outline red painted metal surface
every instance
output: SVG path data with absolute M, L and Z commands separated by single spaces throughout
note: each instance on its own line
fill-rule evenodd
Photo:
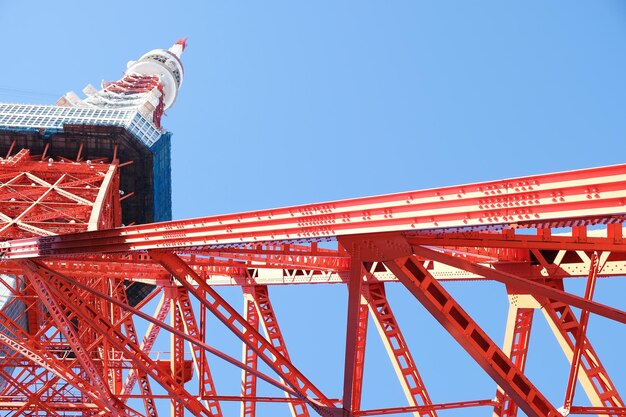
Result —
M 119 171 L 116 164 L 106 164 L 101 161 L 81 161 L 79 157 L 74 162 L 63 158 L 54 159 L 45 155 L 32 156 L 27 148 L 0 160 L 0 240 L 4 240 L 35 236 L 46 236 L 100 229 L 107 229 L 121 225 L 121 217 L 119 186 Z
M 510 340 L 505 340 L 504 351 L 514 364 L 520 371 L 524 372 L 530 339 L 534 309 L 526 308 L 517 308 L 510 306 L 515 310 L 509 313 L 513 319 L 513 325 L 512 334 Z M 517 416 L 518 406 L 499 386 L 496 395 L 496 406 L 494 409 L 494 417 L 513 417 Z
M 497 415 L 516 416 L 518 406 L 530 416 L 556 416 L 560 399 L 550 401 L 525 373 L 533 312 L 541 308 L 566 356 L 581 364 L 573 366 L 593 407 L 571 404 L 570 413 L 624 416 L 624 403 L 585 330 L 587 319 L 577 320 L 572 307 L 620 324 L 626 323 L 626 311 L 564 291 L 563 279 L 588 276 L 594 250 L 601 265 L 596 286 L 613 277 L 626 275 L 626 247 L 621 230 L 626 201 L 626 165 L 599 168 L 387 195 L 119 228 L 119 168 L 115 163 L 41 158 L 19 150 L 0 167 L 0 215 L 1 261 L 0 288 L 10 296 L 0 312 L 0 410 L 25 414 L 84 416 L 99 412 L 114 415 L 155 416 L 159 414 L 221 416 L 226 403 L 239 402 L 242 416 L 260 415 L 261 404 L 284 404 L 283 412 L 290 415 L 359 416 L 407 413 L 425 416 L 443 415 L 448 408 L 491 407 Z M 287 351 L 288 335 L 279 324 L 281 297 L 269 299 L 269 286 L 336 284 L 347 286 L 347 312 L 329 326 L 345 326 L 346 339 L 327 341 L 343 350 L 343 365 L 333 389 L 324 388 L 304 372 L 303 361 L 323 361 L 323 356 L 303 358 L 299 352 Z M 418 363 L 446 358 L 422 358 L 411 351 L 405 334 L 419 330 L 401 327 L 387 290 L 393 285 L 414 296 L 500 388 L 494 400 L 445 399 L 445 392 L 433 392 L 418 371 Z M 446 280 L 495 280 L 504 284 L 509 292 L 535 301 L 516 309 L 511 346 L 498 347 L 501 335 L 488 335 L 443 287 Z M 366 365 L 382 359 L 366 356 L 370 326 L 377 327 L 406 403 L 388 407 L 368 408 Z M 219 286 L 242 287 L 245 307 L 241 312 L 215 290 Z M 231 364 L 240 383 L 229 391 L 213 361 Z M 221 338 L 231 336 L 241 343 L 242 361 L 222 349 Z M 132 295 L 140 283 L 147 285 L 139 298 Z M 263 386 L 279 391 L 279 395 L 266 395 Z M 566 390 L 567 374 L 556 379 Z
M 557 417 L 559 413 L 523 373 L 487 335 L 481 328 L 448 293 L 437 280 L 433 278 L 423 266 L 413 258 L 399 258 L 389 263 L 389 266 L 407 288 L 433 316 L 470 355 L 485 371 L 516 403 L 529 417 Z
M 267 287 L 263 286 L 254 286 L 250 288 L 250 293 L 264 332 L 267 340 L 272 344 L 285 359 L 290 360 L 286 345 L 279 326 L 278 321 L 270 300 Z M 292 416 L 295 417 L 309 416 L 309 413 L 303 401 L 290 401 L 288 404 Z M 290 394 L 286 393 L 287 398 L 293 398 Z
M 397 375 L 410 406 L 416 407 L 421 406 L 426 410 L 414 414 L 418 416 L 436 417 L 437 413 L 435 409 L 427 410 L 432 404 L 425 385 L 396 319 L 392 311 L 384 289 L 384 284 L 369 284 L 365 295 L 378 330 Z
M 626 165 L 614 166 L 427 190 L 306 205 L 167 222 L 82 234 L 73 234 L 13 242 L 3 245 L 4 256 L 10 258 L 79 253 L 123 252 L 156 249 L 176 249 L 290 240 L 312 240 L 359 234 L 401 231 L 466 230 L 498 229 L 505 225 L 509 227 L 567 227 L 589 224 L 621 222 L 625 214 L 626 192 Z
M 574 398 L 580 365 L 583 358 L 582 353 L 586 339 L 586 334 L 589 318 L 589 310 L 582 310 L 580 319 L 576 335 L 576 343 L 574 349 L 573 355 L 563 408 L 570 411 Z M 585 292 L 585 299 L 591 300 L 595 289 L 597 277 L 600 268 L 598 264 L 599 260 L 596 252 L 594 252 L 591 258 L 588 280 Z
M 608 371 L 602 363 L 591 342 L 588 338 L 584 336 L 580 353 L 583 360 L 579 366 L 578 380 L 581 384 L 594 408 L 607 407 L 612 410 L 623 410 L 614 412 L 607 412 L 606 415 L 623 415 L 626 410 L 624 402 Z M 571 362 L 575 354 L 575 350 L 580 324 L 570 306 L 561 302 L 539 298 L 544 307 L 543 312 L 551 326 L 564 352 Z M 581 409 L 572 405 L 571 412 L 575 409 Z

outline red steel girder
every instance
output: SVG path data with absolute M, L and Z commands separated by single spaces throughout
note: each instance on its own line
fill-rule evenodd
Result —
M 353 414 L 357 413 L 361 408 L 363 381 L 365 361 L 365 353 L 367 337 L 368 315 L 368 305 L 364 296 L 362 296 L 360 301 L 357 322 L 354 371 L 354 378 L 352 398 L 352 409 Z
M 410 406 L 423 406 L 425 411 L 418 411 L 415 415 L 437 417 L 436 411 L 427 409 L 432 403 L 414 360 L 387 299 L 383 283 L 367 285 L 367 289 L 364 293 L 380 335 L 406 396 Z
M 366 233 L 444 229 L 472 229 L 499 228 L 505 225 L 520 227 L 559 227 L 576 226 L 589 223 L 610 223 L 623 221 L 623 204 L 626 197 L 626 164 L 489 182 L 322 203 L 166 222 L 150 225 L 131 226 L 119 229 L 11 242 L 3 245 L 6 258 L 83 253 L 122 252 L 137 250 L 214 247 L 218 245 L 238 245 L 247 243 L 292 240 L 320 239 Z
M 302 268 L 269 268 L 271 272 L 261 264 L 254 267 L 236 266 L 232 264 L 224 264 L 181 255 L 194 271 L 201 277 L 208 280 L 214 286 L 314 284 L 345 283 L 349 282 L 349 270 L 324 271 Z M 42 262 L 51 269 L 75 278 L 86 278 L 96 275 L 103 275 L 133 281 L 138 281 L 164 286 L 169 280 L 169 273 L 154 261 L 146 262 L 124 259 L 145 254 L 131 253 L 131 255 L 85 255 L 75 259 L 42 258 Z M 532 265 L 528 262 L 490 262 L 482 265 L 499 271 L 511 273 L 519 277 L 540 281 L 545 279 L 544 268 L 551 272 L 549 276 L 557 278 L 576 277 L 586 275 L 585 261 L 579 258 L 577 253 L 565 253 L 569 260 L 564 260 L 560 251 L 554 261 Z M 438 262 L 429 262 L 429 271 L 440 280 L 480 280 L 488 279 L 476 273 L 450 267 Z M 626 260 L 621 261 L 610 256 L 603 269 L 602 277 L 619 276 L 626 274 Z M 383 268 L 375 272 L 368 282 L 397 281 L 395 277 Z M 15 261 L 4 261 L 3 266 L 6 273 L 19 274 L 20 268 Z M 466 259 L 462 254 L 455 254 Z
M 502 351 L 447 292 L 436 279 L 432 277 L 420 262 L 411 257 L 404 257 L 385 263 L 404 285 L 433 316 L 494 380 L 518 405 L 529 417 L 555 417 L 561 415 L 541 393 Z
M 359 245 L 352 242 L 342 242 L 341 246 L 351 254 L 351 264 L 350 277 L 348 285 L 348 295 L 345 356 L 344 361 L 344 378 L 342 403 L 344 415 L 351 416 L 360 407 L 362 387 L 362 383 L 366 338 L 366 334 L 363 330 L 362 313 L 363 309 L 362 300 L 362 287 L 366 273 L 361 256 L 361 249 Z
M 479 400 L 433 404 L 426 406 L 420 406 L 398 407 L 367 410 L 361 411 L 355 414 L 355 416 L 373 416 L 406 413 L 412 412 L 415 413 L 427 413 L 432 411 L 453 409 L 464 408 L 468 408 L 494 405 L 494 400 L 485 399 L 487 400 Z
M 572 361 L 566 391 L 563 409 L 567 410 L 571 409 L 574 397 L 580 364 L 582 359 L 582 351 L 587 338 L 586 333 L 589 317 L 589 310 L 582 310 L 576 335 L 576 343 L 574 349 Z M 598 255 L 594 252 L 590 260 L 589 274 L 584 297 L 587 301 L 592 299 L 595 288 L 597 276 L 600 268 L 599 264 Z
M 477 232 L 473 231 L 452 233 L 411 234 L 406 236 L 411 245 L 422 246 L 453 247 L 482 248 L 495 248 L 500 249 L 505 248 L 551 250 L 573 250 L 626 252 L 626 244 L 621 235 L 621 225 L 607 225 L 613 232 L 617 231 L 619 235 L 613 234 L 607 237 L 581 235 L 539 234 L 526 234 L 516 233 L 516 229 L 509 229 L 499 233 Z M 620 226 L 615 228 L 610 226 Z
M 177 287 L 175 295 L 175 310 L 181 320 L 185 333 L 195 338 L 203 339 L 199 329 L 188 292 L 184 288 Z M 201 395 L 209 397 L 217 395 L 213 379 L 208 362 L 203 354 L 204 350 L 199 346 L 189 342 L 189 347 L 192 352 L 192 359 L 199 381 Z M 223 415 L 219 402 L 215 400 L 208 400 L 206 406 L 211 412 L 214 417 L 220 417 Z
M 194 253 L 199 253 L 206 257 L 213 257 L 231 259 L 256 263 L 261 263 L 267 265 L 280 265 L 284 268 L 295 267 L 329 269 L 335 270 L 340 269 L 349 269 L 349 256 L 340 254 L 337 250 L 318 247 L 317 242 L 312 242 L 307 245 L 285 244 L 251 244 L 240 247 L 235 247 L 231 248 L 225 247 L 219 248 L 212 250 L 208 249 L 204 250 L 194 251 Z
M 439 252 L 419 246 L 415 246 L 411 248 L 415 254 L 423 258 L 434 260 L 467 271 L 474 272 L 489 279 L 493 279 L 511 286 L 518 291 L 527 292 L 536 296 L 544 296 L 555 300 L 562 301 L 568 304 L 582 309 L 586 309 L 594 313 L 622 323 L 626 323 L 626 312 L 556 289 L 541 283 L 522 278 L 481 265 L 469 262 L 459 257 L 455 257 Z
M 255 303 L 249 287 L 242 287 L 244 294 L 244 318 L 250 326 L 258 332 L 259 328 L 259 317 Z M 246 370 L 242 370 L 241 396 L 249 398 L 257 396 L 257 379 L 255 375 Z M 252 369 L 257 369 L 258 361 L 258 357 L 255 351 L 249 347 L 254 343 L 254 334 L 247 333 L 248 343 L 242 343 L 242 362 Z M 257 401 L 242 399 L 241 406 L 241 417 L 256 417 L 256 407 Z
M 584 337 L 582 345 L 581 355 L 584 360 L 579 364 L 583 372 L 578 374 L 578 378 L 591 402 L 596 407 L 604 406 L 615 409 L 624 408 L 625 404 L 612 380 L 588 338 Z M 570 306 L 562 302 L 541 297 L 537 299 L 541 303 L 543 312 L 566 356 L 571 361 L 573 357 L 579 329 L 579 322 Z M 620 413 L 607 412 L 608 415 L 620 415 Z M 578 407 L 572 406 L 572 410 Z
M 170 336 L 170 371 L 176 383 L 182 387 L 186 383 L 185 372 L 184 347 L 184 340 L 177 335 L 173 333 Z M 164 290 L 170 293 L 170 325 L 180 332 L 184 332 L 183 319 L 177 308 L 177 287 L 169 287 Z M 170 415 L 173 417 L 184 417 L 184 409 L 183 404 L 175 399 L 171 399 L 171 410 Z
M 570 415 L 589 415 L 587 414 L 596 415 L 607 415 L 622 416 L 626 416 L 626 408 L 622 407 L 592 407 L 572 406 L 570 410 Z
M 46 416 L 62 416 L 58 413 L 80 412 L 91 413 L 100 411 L 98 404 L 79 402 L 60 402 L 56 401 L 48 403 L 42 402 L 10 401 L 0 401 L 0 410 L 9 410 L 14 411 L 13 415 L 18 415 L 22 414 L 27 415 L 42 415 L 38 413 L 44 411 Z
M 291 361 L 285 342 L 279 327 L 277 318 L 270 300 L 268 290 L 266 286 L 254 286 L 249 288 L 250 294 L 260 319 L 259 321 L 266 335 L 267 340 L 286 360 Z M 309 413 L 303 401 L 299 401 L 288 402 L 292 417 L 308 417 Z M 290 393 L 285 393 L 286 397 L 291 397 Z
M 510 303 L 509 317 L 503 351 L 507 354 L 513 364 L 522 372 L 524 373 L 527 356 L 534 313 L 534 309 L 530 308 L 519 308 Z M 517 416 L 518 406 L 499 386 L 496 393 L 496 402 L 493 415 L 495 417 L 513 417 Z

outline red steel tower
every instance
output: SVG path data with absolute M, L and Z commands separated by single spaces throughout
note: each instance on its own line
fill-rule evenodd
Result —
M 0 407 L 7 415 L 222 416 L 225 403 L 239 402 L 241 416 L 253 417 L 262 403 L 284 403 L 284 415 L 363 416 L 409 414 L 434 417 L 452 408 L 483 407 L 485 415 L 503 416 L 626 415 L 625 404 L 609 374 L 623 371 L 606 369 L 587 334 L 590 315 L 625 324 L 626 311 L 594 301 L 594 290 L 601 281 L 626 274 L 626 245 L 621 229 L 626 213 L 626 165 L 613 166 L 290 207 L 172 221 L 170 194 L 170 136 L 159 123 L 164 110 L 173 104 L 184 75 L 180 57 L 186 43 L 180 40 L 170 50 L 153 50 L 130 64 L 122 80 L 104 84 L 100 91 L 86 86 L 87 99 L 70 92 L 54 106 L 0 104 L 0 251 L 1 257 L 0 362 Z M 347 288 L 345 340 L 330 342 L 342 347 L 343 377 L 332 392 L 322 390 L 291 358 L 270 297 L 271 286 L 319 285 L 342 284 Z M 433 400 L 446 394 L 431 391 L 417 369 L 422 358 L 413 356 L 386 294 L 388 285 L 403 289 L 419 302 L 495 383 L 490 398 Z M 488 334 L 445 288 L 445 281 L 493 280 L 505 285 L 509 307 L 503 345 Z M 562 375 L 563 401 L 550 400 L 525 372 L 532 326 L 540 310 L 570 364 L 568 375 Z M 374 323 L 407 401 L 392 408 L 366 409 L 361 406 L 369 319 Z M 241 359 L 215 346 L 221 336 L 210 330 L 210 319 L 241 341 Z M 218 360 L 229 363 L 240 382 L 240 390 L 221 392 L 223 372 L 210 372 Z M 216 290 L 221 286 L 241 287 L 243 309 L 236 308 Z M 565 291 L 563 281 L 575 278 L 587 281 L 584 297 Z M 578 380 L 591 405 L 573 403 Z M 261 395 L 260 384 L 278 388 L 285 396 Z

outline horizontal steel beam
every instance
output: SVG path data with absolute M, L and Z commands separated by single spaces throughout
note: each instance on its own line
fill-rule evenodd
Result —
M 458 247 L 475 248 L 502 248 L 556 250 L 566 250 L 626 252 L 626 242 L 622 238 L 616 239 L 607 237 L 591 236 L 535 235 L 512 233 L 492 233 L 469 232 L 465 233 L 445 233 L 408 235 L 407 239 L 410 244 L 420 246 Z M 514 232 L 512 229 L 506 232 Z
M 618 322 L 626 324 L 626 311 L 624 311 L 589 300 L 548 286 L 540 282 L 533 281 L 483 266 L 469 262 L 459 257 L 454 257 L 425 248 L 416 246 L 412 248 L 416 255 L 436 260 L 440 262 L 484 276 L 486 278 L 495 280 L 503 283 L 518 291 L 522 291 L 530 294 L 534 296 L 543 296 L 555 300 L 561 301 L 572 306 L 591 312 Z
M 605 223 L 622 222 L 626 213 L 626 164 L 613 166 L 440 188 L 240 213 L 229 214 L 90 232 L 19 240 L 1 243 L 0 248 L 5 259 L 67 254 L 98 253 L 227 246 L 258 242 L 323 240 L 342 236 L 383 232 L 432 230 L 481 230 L 498 229 L 504 226 L 517 227 L 544 227 L 573 226 L 590 223 Z

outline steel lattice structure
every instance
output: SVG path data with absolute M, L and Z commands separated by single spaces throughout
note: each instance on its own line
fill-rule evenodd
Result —
M 521 409 L 528 416 L 557 416 L 566 414 L 626 415 L 624 403 L 609 375 L 615 371 L 605 368 L 586 333 L 590 314 L 626 324 L 626 311 L 593 301 L 594 288 L 604 279 L 626 275 L 626 244 L 622 231 L 626 205 L 626 165 L 613 166 L 322 203 L 120 227 L 129 194 L 120 195 L 130 152 L 125 128 L 65 126 L 62 146 L 68 147 L 75 157 L 54 155 L 23 133 L 3 133 L 10 145 L 0 171 L 0 246 L 4 303 L 0 313 L 0 409 L 11 415 L 221 416 L 224 401 L 239 401 L 242 416 L 255 417 L 258 403 L 285 402 L 285 415 L 366 416 L 406 413 L 434 417 L 453 407 L 490 407 L 494 416 L 516 416 Z M 325 393 L 292 362 L 270 295 L 271 286 L 343 284 L 348 290 L 344 369 L 340 393 Z M 434 403 L 385 292 L 388 285 L 401 286 L 414 297 L 494 381 L 494 398 Z M 535 310 L 543 313 L 571 366 L 564 403 L 552 404 L 524 372 Z M 502 346 L 492 339 L 444 287 L 445 280 L 493 280 L 506 285 L 510 307 Z M 369 319 L 374 323 L 406 397 L 406 404 L 384 409 L 364 409 L 361 405 Z M 177 79 L 144 74 L 126 75 L 122 81 L 108 85 L 81 104 L 68 95 L 63 105 L 117 105 L 128 94 L 139 100 L 145 114 L 145 100 L 153 100 L 145 119 L 158 118 L 173 101 L 171 84 Z M 222 322 L 224 331 L 241 340 L 241 359 L 214 347 L 206 326 L 209 316 Z M 220 393 L 210 366 L 217 360 L 229 362 L 241 377 L 240 393 Z M 241 287 L 243 310 L 226 301 L 216 289 L 221 286 Z M 563 280 L 577 277 L 588 282 L 584 298 L 564 291 Z M 573 401 L 577 379 L 581 383 L 592 406 L 577 406 Z M 285 397 L 260 396 L 256 387 L 262 383 L 279 388 Z M 156 340 L 165 336 L 170 340 L 167 356 L 156 356 Z M 95 137 L 112 145 L 102 150 L 89 141 Z M 185 44 L 181 41 L 173 54 L 179 56 Z M 169 411 L 159 405 L 171 403 Z

